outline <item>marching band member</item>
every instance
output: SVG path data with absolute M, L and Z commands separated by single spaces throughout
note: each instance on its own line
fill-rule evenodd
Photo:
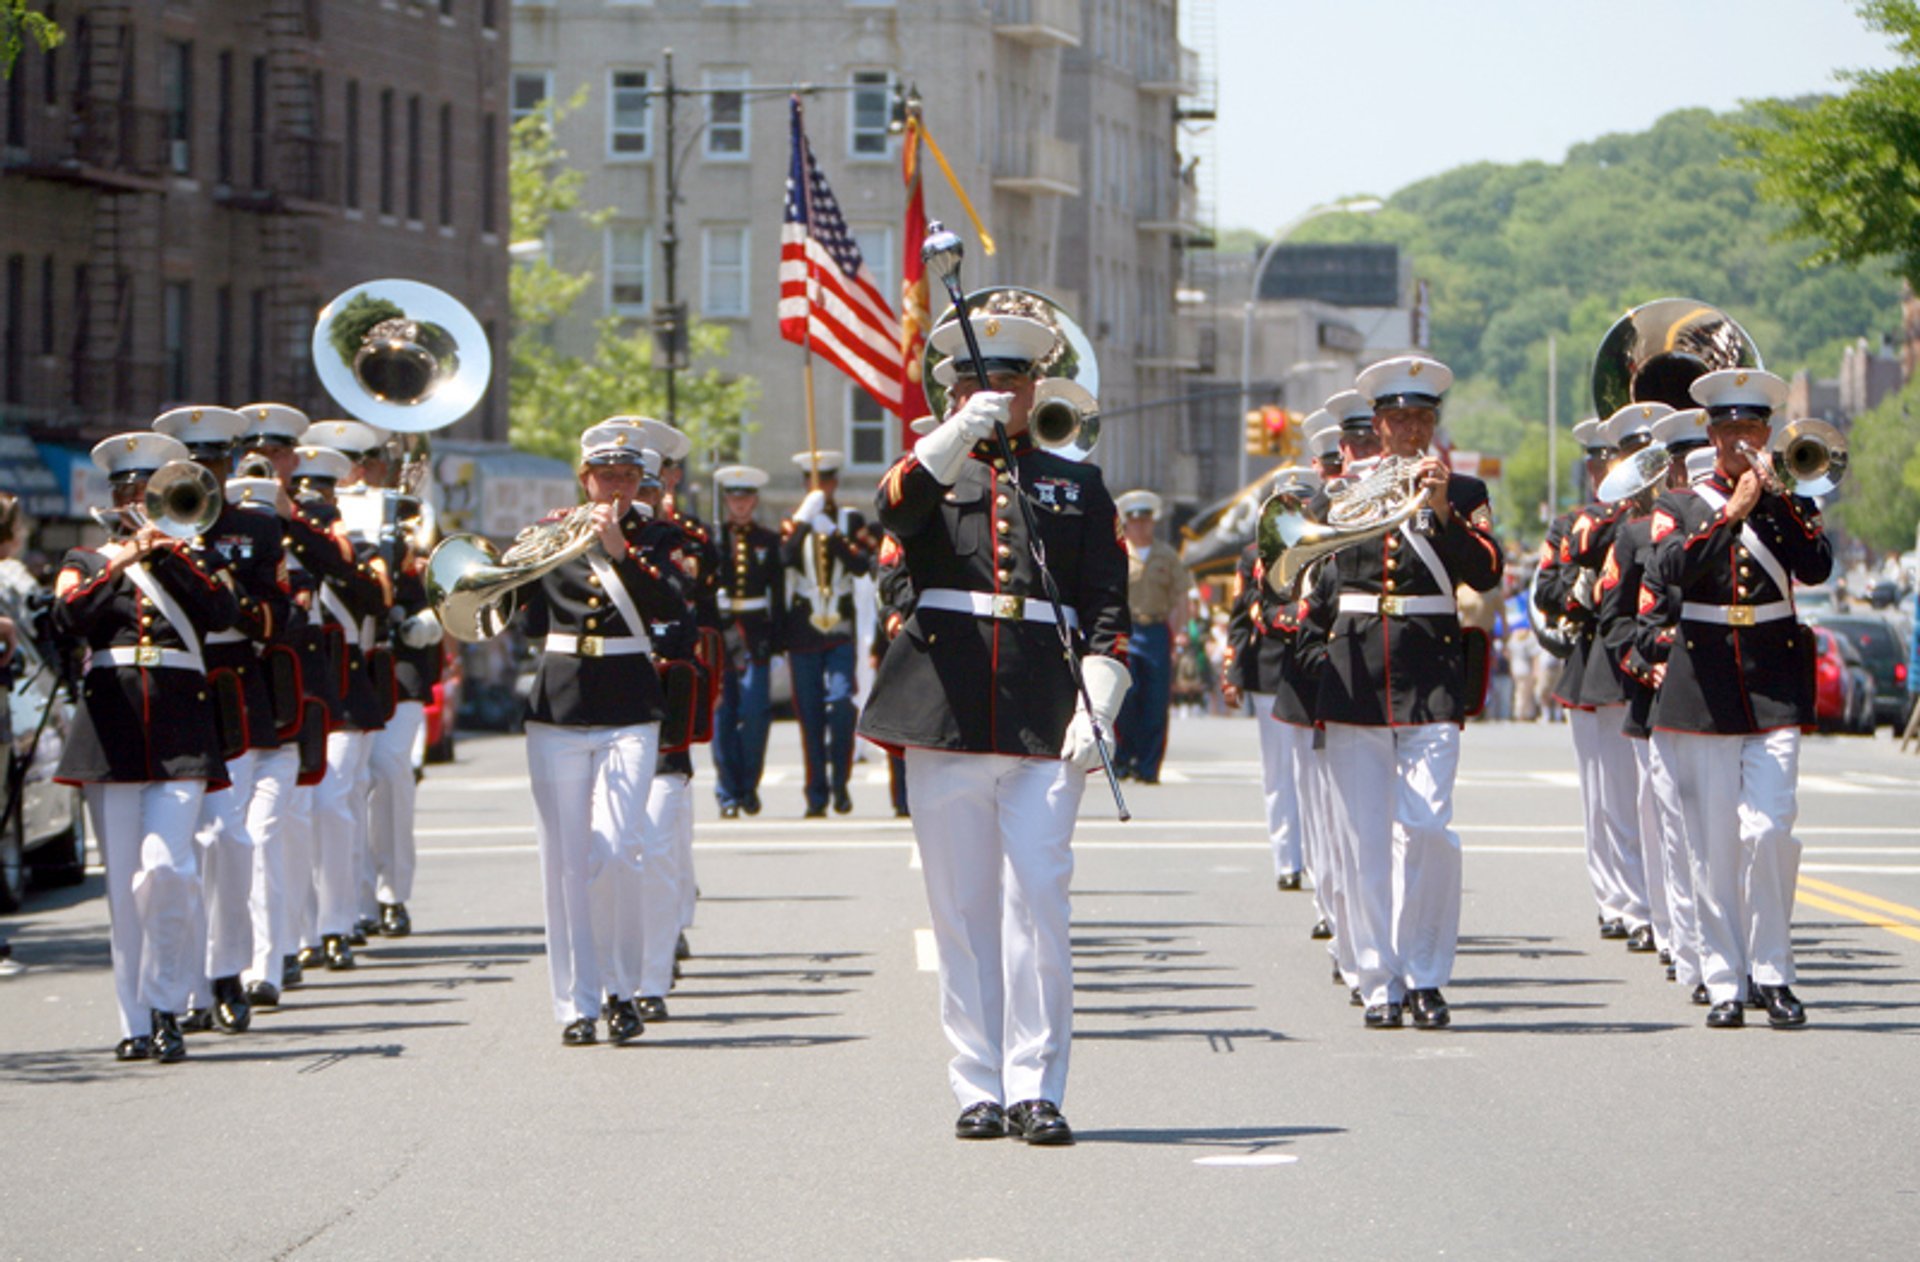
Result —
M 60 639 L 83 642 L 89 653 L 79 708 L 56 774 L 57 782 L 80 786 L 106 869 L 113 969 L 122 1037 L 114 1052 L 118 1059 L 176 1062 L 187 1054 L 179 1020 L 204 961 L 198 957 L 194 919 L 200 879 L 194 843 L 204 792 L 227 784 L 201 645 L 205 635 L 232 626 L 238 612 L 232 589 L 209 569 L 216 555 L 193 550 L 148 521 L 96 549 L 70 551 L 57 575 L 51 625 Z M 108 438 L 93 448 L 92 459 L 109 477 L 117 510 L 136 510 L 151 474 L 188 454 L 180 442 L 159 433 L 129 433 Z
M 1740 1027 L 1752 984 L 1776 1028 L 1805 1024 L 1805 1010 L 1790 988 L 1795 976 L 1790 930 L 1800 849 L 1791 832 L 1796 816 L 1800 732 L 1814 725 L 1810 633 L 1794 616 L 1793 583 L 1822 583 L 1832 570 L 1833 550 L 1813 501 L 1780 491 L 1754 464 L 1765 460 L 1773 415 L 1786 401 L 1786 382 L 1758 369 L 1728 369 L 1705 374 L 1690 389 L 1707 414 L 1715 471 L 1687 492 L 1670 492 L 1657 503 L 1652 528 L 1664 599 L 1641 615 L 1642 626 L 1664 640 L 1668 655 L 1652 713 L 1653 741 L 1677 784 L 1683 834 L 1692 860 L 1709 1028 Z
M 596 1017 L 605 1007 L 610 1040 L 628 1042 L 645 1028 L 633 1002 L 641 964 L 642 932 L 639 869 L 647 832 L 645 806 L 658 755 L 663 696 L 647 630 L 649 618 L 675 618 L 685 603 L 666 572 L 642 558 L 633 546 L 650 514 L 635 498 L 647 468 L 638 425 L 607 422 L 583 432 L 578 477 L 589 504 L 587 524 L 596 539 L 590 550 L 521 589 L 525 633 L 544 648 L 527 708 L 527 751 L 536 808 L 545 904 L 546 943 L 555 1012 L 568 1047 L 596 1043 Z
M 974 322 L 992 386 L 979 391 L 957 321 L 936 327 L 929 341 L 946 359 L 935 371 L 954 403 L 948 417 L 884 475 L 877 499 L 880 523 L 900 541 L 918 602 L 880 667 L 860 729 L 869 740 L 902 753 L 938 951 L 943 1026 L 954 1053 L 948 1079 L 962 1109 L 955 1131 L 963 1140 L 1013 1134 L 1032 1144 L 1070 1144 L 1073 1133 L 1059 1109 L 1066 1085 L 1072 1011 L 1072 964 L 1068 922 L 1072 832 L 1088 769 L 1099 760 L 1092 724 L 1110 725 L 1128 685 L 1126 559 L 1115 509 L 1096 465 L 1068 461 L 1035 446 L 1026 428 L 1038 372 L 1059 355 L 1060 335 L 1052 325 L 1023 315 L 979 313 Z M 1094 715 L 1077 709 L 1074 686 L 1035 564 L 1018 495 L 1025 493 L 1065 609 L 1088 652 L 1082 663 Z M 993 435 L 999 420 L 1012 440 L 1016 469 L 1008 470 Z
M 1338 420 L 1339 448 L 1341 471 L 1346 477 L 1357 476 L 1356 465 L 1377 459 L 1383 450 L 1380 434 L 1374 422 L 1373 401 L 1363 392 L 1357 389 L 1340 392 L 1329 398 L 1326 405 L 1327 412 Z
M 754 520 L 760 492 L 770 477 L 763 469 L 729 464 L 714 473 L 724 513 L 718 545 L 720 571 L 717 599 L 726 652 L 726 673 L 715 717 L 712 753 L 716 774 L 716 792 L 722 818 L 759 814 L 761 807 L 759 793 L 771 716 L 769 691 L 770 659 L 779 651 L 777 618 L 786 607 L 785 576 L 779 536 Z
M 1302 433 L 1306 452 L 1315 470 L 1324 481 L 1339 476 L 1342 471 L 1343 459 L 1340 449 L 1340 424 L 1323 408 L 1319 413 L 1313 414 L 1322 418 L 1318 424 L 1303 425 Z
M 1415 354 L 1382 361 L 1361 372 L 1357 386 L 1375 405 L 1375 425 L 1386 456 L 1416 461 L 1430 525 L 1416 517 L 1397 531 L 1350 545 L 1328 557 L 1308 601 L 1308 619 L 1319 678 L 1316 712 L 1326 731 L 1326 758 L 1336 796 L 1357 971 L 1368 1028 L 1399 1027 L 1407 1003 L 1417 1027 L 1447 1026 L 1451 1016 L 1440 988 L 1450 976 L 1457 941 L 1461 891 L 1460 843 L 1450 824 L 1460 733 L 1467 711 L 1465 650 L 1454 598 L 1458 584 L 1489 592 L 1499 583 L 1502 561 L 1484 485 L 1428 455 L 1451 371 L 1440 362 Z
M 380 934 L 399 938 L 411 934 L 412 922 L 406 903 L 411 899 L 416 862 L 415 823 L 417 782 L 415 758 L 425 739 L 425 709 L 443 667 L 443 629 L 428 600 L 424 578 L 427 558 L 414 548 L 413 533 L 404 522 L 400 534 L 401 552 L 387 628 L 393 660 L 395 705 L 386 725 L 372 736 L 368 764 L 370 778 L 368 848 L 377 883 L 376 894 Z
M 856 722 L 853 577 L 871 573 L 872 558 L 859 541 L 865 519 L 856 511 L 838 506 L 834 498 L 842 456 L 839 451 L 796 452 L 792 461 L 802 469 L 818 469 L 817 481 L 782 527 L 782 563 L 789 572 L 787 584 L 789 605 L 780 636 L 789 659 L 795 710 L 801 726 L 806 770 L 806 818 L 825 818 L 829 801 L 837 814 L 853 810 L 849 790 Z

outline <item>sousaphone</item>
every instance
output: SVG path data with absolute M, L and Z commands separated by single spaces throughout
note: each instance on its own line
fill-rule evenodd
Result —
M 1634 402 L 1663 402 L 1679 411 L 1697 406 L 1689 391 L 1691 384 L 1706 373 L 1723 369 L 1764 367 L 1757 345 L 1739 324 L 1720 309 L 1695 299 L 1675 297 L 1655 300 L 1630 309 L 1608 330 L 1596 354 L 1591 383 L 1597 415 L 1604 419 Z

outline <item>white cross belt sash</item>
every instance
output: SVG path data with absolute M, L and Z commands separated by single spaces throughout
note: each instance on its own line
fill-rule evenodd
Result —
M 183 651 L 188 659 L 185 668 L 205 672 L 204 660 L 198 635 L 190 620 L 174 598 L 157 580 L 145 562 L 134 562 L 125 572 L 135 587 L 158 611 L 161 617 L 172 627 L 183 643 Z
M 1049 602 L 1017 595 L 950 589 L 931 589 L 918 594 L 916 607 L 968 614 L 975 616 L 1006 620 L 1039 622 L 1051 624 L 1055 622 L 1055 606 Z M 1077 610 L 1071 607 L 1062 607 L 1069 628 L 1079 629 Z
M 1338 600 L 1338 612 L 1342 614 L 1398 617 L 1430 615 L 1450 615 L 1457 613 L 1457 602 L 1451 593 L 1416 595 L 1377 595 L 1369 593 L 1341 593 Z
M 1784 597 L 1791 613 L 1792 607 L 1792 583 L 1783 565 L 1754 529 L 1749 518 L 1741 522 L 1740 539 Z M 1694 486 L 1695 493 L 1717 512 L 1724 509 L 1729 498 L 1710 485 L 1704 483 Z
M 650 652 L 652 647 L 647 632 L 647 623 L 641 617 L 634 601 L 619 573 L 607 558 L 598 551 L 590 551 L 585 558 L 632 634 L 630 637 L 603 637 L 603 639 L 621 639 L 630 638 L 644 645 L 643 652 Z

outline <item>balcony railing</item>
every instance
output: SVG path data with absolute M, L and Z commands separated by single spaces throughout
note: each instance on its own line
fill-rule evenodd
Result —
M 1188 238 L 1199 231 L 1197 190 L 1181 182 L 1174 187 L 1162 187 L 1142 205 L 1136 207 L 1136 226 L 1141 232 L 1160 233 Z
M 158 183 L 168 170 L 170 152 L 166 111 L 116 101 L 82 100 L 74 111 L 30 109 L 18 121 L 22 134 L 0 154 L 0 160 L 8 171 L 51 179 L 133 189 Z
M 1003 137 L 995 158 L 993 180 L 996 189 L 1033 195 L 1077 196 L 1082 188 L 1079 145 L 1044 133 L 1024 132 Z
M 1139 86 L 1142 92 L 1159 95 L 1192 95 L 1198 91 L 1200 79 L 1200 60 L 1197 51 L 1181 46 L 1176 46 L 1172 57 L 1143 72 Z
M 1036 46 L 1079 47 L 1082 42 L 1081 6 L 1079 0 L 993 0 L 994 32 L 1014 41 Z

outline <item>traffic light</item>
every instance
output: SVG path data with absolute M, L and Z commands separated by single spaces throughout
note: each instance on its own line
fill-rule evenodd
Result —
M 1247 411 L 1245 415 L 1244 448 L 1247 454 L 1253 456 L 1263 456 L 1267 454 L 1267 431 L 1262 408 Z
M 1254 456 L 1292 458 L 1299 453 L 1298 418 L 1277 405 L 1265 405 L 1245 413 L 1245 447 L 1247 454 Z

